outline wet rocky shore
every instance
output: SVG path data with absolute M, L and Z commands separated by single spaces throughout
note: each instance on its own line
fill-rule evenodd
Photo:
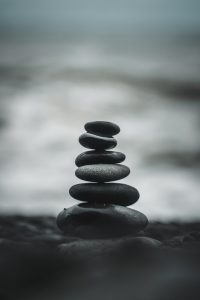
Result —
M 75 238 L 65 236 L 57 227 L 56 224 L 56 218 L 49 216 L 8 216 L 2 215 L 0 218 L 0 245 L 1 247 L 14 244 L 18 245 L 25 243 L 25 244 L 46 245 L 58 246 L 60 244 L 65 242 L 69 242 L 75 240 Z M 172 247 L 179 248 L 183 248 L 189 245 L 195 244 L 200 246 L 200 222 L 191 222 L 186 223 L 176 222 L 167 223 L 157 222 L 150 222 L 147 228 L 142 232 L 142 236 L 154 238 L 162 242 L 162 245 Z
M 102 240 L 86 240 L 68 237 L 60 232 L 56 225 L 55 217 L 31 216 L 9 216 L 1 215 L 0 223 L 0 298 L 4 300 L 21 299 L 68 299 L 72 300 L 87 299 L 134 299 L 138 300 L 169 299 L 199 299 L 200 251 L 200 223 L 183 223 L 173 222 L 169 223 L 151 222 L 145 230 L 139 234 L 139 241 L 132 237 Z M 141 241 L 142 237 L 155 239 L 160 241 L 159 245 L 146 246 Z

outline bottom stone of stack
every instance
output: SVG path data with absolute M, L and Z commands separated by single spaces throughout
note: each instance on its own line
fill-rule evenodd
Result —
M 146 216 L 140 212 L 126 207 L 116 205 L 108 204 L 99 204 L 81 203 L 81 204 L 73 206 L 67 209 L 66 208 L 58 215 L 57 220 L 57 225 L 65 234 L 70 236 L 89 239 L 110 238 L 132 235 L 144 229 L 148 225 L 148 220 Z

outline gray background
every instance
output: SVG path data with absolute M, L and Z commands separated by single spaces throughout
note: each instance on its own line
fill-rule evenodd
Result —
M 184 220 L 199 219 L 200 202 L 199 197 L 199 154 L 200 70 L 199 52 L 200 48 L 200 1 L 167 0 L 99 1 L 56 1 L 0 0 L 0 207 L 1 213 L 38 214 L 57 214 L 62 208 L 77 203 L 68 194 L 68 190 L 71 185 L 80 182 L 74 175 L 75 168 L 74 161 L 76 156 L 85 149 L 78 144 L 78 137 L 83 131 L 84 122 L 95 120 L 108 120 L 116 122 L 121 128 L 116 149 L 125 153 L 127 157 L 125 162 L 131 169 L 131 175 L 122 181 L 137 187 L 142 197 L 133 207 L 147 214 L 150 219 L 179 219 Z

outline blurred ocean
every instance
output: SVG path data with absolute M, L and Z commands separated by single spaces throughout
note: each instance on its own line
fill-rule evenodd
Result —
M 200 187 L 199 183 L 200 165 L 200 141 L 199 137 L 200 123 L 200 27 L 195 8 L 188 13 L 187 1 L 182 2 L 182 11 L 178 11 L 177 0 L 170 6 L 160 7 L 158 11 L 148 9 L 147 0 L 145 13 L 138 1 L 125 1 L 129 6 L 123 4 L 112 7 L 103 2 L 105 10 L 100 6 L 95 9 L 85 9 L 78 0 L 76 6 L 71 5 L 69 10 L 62 10 L 69 1 L 48 2 L 48 11 L 46 11 L 47 1 L 41 1 L 43 6 L 37 6 L 35 2 L 20 0 L 16 6 L 10 1 L 1 1 L 0 68 L 0 213 L 39 214 L 57 214 L 62 208 L 78 203 L 67 194 L 70 186 L 81 181 L 74 176 L 76 156 L 85 150 L 78 144 L 78 137 L 84 130 L 84 123 L 93 120 L 107 120 L 115 122 L 121 127 L 121 133 L 117 136 L 118 144 L 116 150 L 124 152 L 127 158 L 125 162 L 131 169 L 131 174 L 122 181 L 135 186 L 140 192 L 141 198 L 133 207 L 142 211 L 151 219 L 169 220 L 174 219 L 188 220 L 200 218 Z

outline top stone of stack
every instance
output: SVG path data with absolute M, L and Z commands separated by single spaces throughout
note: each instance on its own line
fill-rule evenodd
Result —
M 120 131 L 120 127 L 116 124 L 111 122 L 103 121 L 92 121 L 94 122 L 89 122 L 85 124 L 85 130 L 89 133 L 101 136 L 110 137 L 114 136 L 112 135 L 117 135 Z
M 86 148 L 93 149 L 97 151 L 102 151 L 106 149 L 110 149 L 114 148 L 117 144 L 117 140 L 112 136 L 117 134 L 121 131 L 120 130 L 119 126 L 113 123 L 104 121 L 95 121 L 93 122 L 89 122 L 85 124 L 85 128 L 87 132 L 82 134 L 79 138 L 79 141 L 82 146 Z

